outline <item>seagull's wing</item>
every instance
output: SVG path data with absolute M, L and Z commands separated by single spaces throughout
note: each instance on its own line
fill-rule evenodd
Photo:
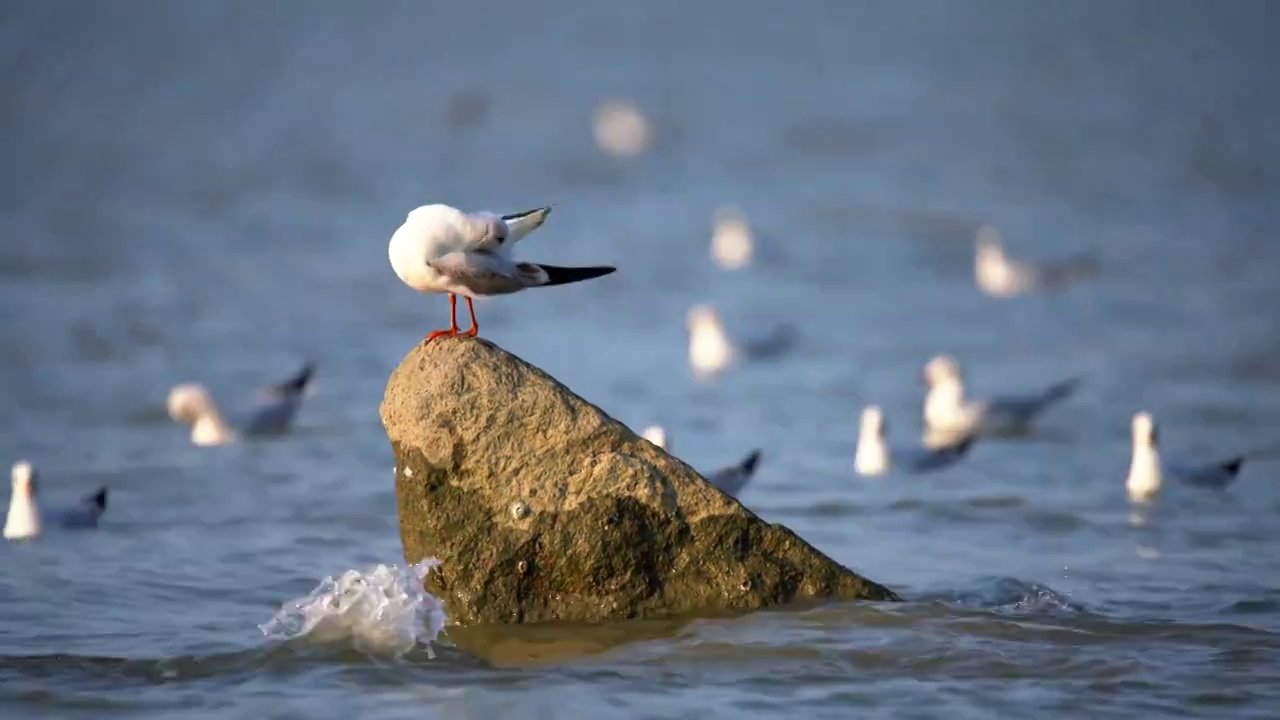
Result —
M 1028 422 L 1051 405 L 1073 394 L 1082 380 L 1078 377 L 1068 379 L 1050 386 L 1039 393 L 996 397 L 987 402 L 985 410 L 990 417 L 1021 423 Z
M 912 472 L 926 472 L 943 468 L 955 463 L 966 455 L 978 436 L 972 433 L 964 437 L 948 444 L 928 447 L 894 448 L 894 463 Z
M 707 480 L 727 495 L 736 497 L 739 493 L 752 478 L 757 468 L 762 454 L 762 450 L 756 449 L 751 452 L 741 461 L 737 464 L 716 470 L 707 476 Z
M 106 509 L 108 492 L 106 487 L 102 487 L 93 493 L 85 497 L 76 505 L 56 511 L 53 518 L 58 523 L 66 527 L 96 527 L 99 519 Z
M 478 295 L 496 295 L 513 293 L 531 287 L 551 286 L 571 283 L 598 277 L 614 272 L 616 268 L 605 266 L 583 267 L 563 267 L 524 262 L 517 262 L 498 254 L 486 252 L 456 252 L 447 254 L 429 263 L 434 270 L 454 284 L 466 288 Z
M 1170 474 L 1189 484 L 1214 489 L 1224 489 L 1238 477 L 1244 461 L 1244 457 L 1237 457 L 1224 462 L 1196 465 L 1184 462 L 1174 461 L 1166 461 L 1165 466 Z
M 248 415 L 240 419 L 246 433 L 252 435 L 278 435 L 288 431 L 302 402 L 303 396 L 315 372 L 315 363 L 307 362 L 299 371 L 285 381 L 265 388 L 259 395 L 259 402 L 250 410 Z

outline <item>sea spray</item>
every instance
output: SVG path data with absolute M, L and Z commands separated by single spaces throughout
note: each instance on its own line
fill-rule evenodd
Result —
M 441 601 L 424 590 L 423 580 L 429 571 L 441 564 L 436 559 L 428 559 L 407 567 L 379 564 L 362 570 L 348 570 L 337 577 L 328 576 L 305 597 L 286 602 L 270 621 L 258 627 L 269 638 L 284 640 L 305 639 L 312 642 L 325 643 L 349 641 L 354 648 L 371 655 L 399 657 L 419 646 L 424 646 L 433 658 L 431 645 L 442 629 L 446 618 Z

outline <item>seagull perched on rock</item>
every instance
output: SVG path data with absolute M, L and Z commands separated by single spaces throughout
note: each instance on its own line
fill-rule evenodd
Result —
M 984 226 L 978 230 L 975 248 L 975 282 L 980 290 L 990 296 L 1003 299 L 1036 291 L 1048 291 L 1060 289 L 1075 280 L 1093 273 L 1098 269 L 1097 259 L 1091 255 L 1080 255 L 1055 261 L 1036 264 L 1011 260 L 1005 255 L 999 231 L 992 226 Z
M 511 249 L 522 239 L 544 223 L 551 210 L 547 207 L 501 216 L 486 212 L 468 214 L 448 205 L 434 204 L 419 207 L 411 211 L 389 241 L 388 254 L 393 271 L 408 286 L 421 293 L 448 293 L 451 310 L 450 328 L 431 332 L 427 341 L 443 336 L 476 336 L 478 327 L 472 302 L 474 297 L 514 293 L 529 288 L 561 285 L 601 277 L 617 270 L 612 266 L 563 267 L 511 260 Z M 472 326 L 463 333 L 457 325 L 456 295 L 465 296 Z
M 735 464 L 720 468 L 706 475 L 706 479 L 723 492 L 736 498 L 738 494 L 753 477 L 762 456 L 762 450 L 756 449 L 749 453 L 744 459 Z M 646 428 L 642 433 L 642 437 L 665 451 L 670 452 L 665 431 L 661 426 L 654 425 Z
M 31 463 L 19 460 L 11 469 L 12 491 L 9 509 L 3 531 L 4 538 L 12 540 L 35 538 L 46 524 L 69 528 L 88 528 L 96 526 L 107 505 L 107 487 L 102 487 L 73 506 L 44 511 L 37 505 L 37 474 Z
M 963 437 L 954 442 L 933 447 L 925 446 L 914 447 L 890 446 L 886 439 L 887 423 L 880 408 L 873 405 L 865 408 L 861 416 L 859 437 L 855 455 L 855 471 L 866 477 L 878 476 L 892 469 L 918 474 L 938 470 L 953 464 L 965 456 L 974 442 L 976 435 L 972 434 Z
M 995 397 L 985 400 L 971 400 L 966 397 L 963 378 L 957 361 L 949 355 L 937 355 L 924 367 L 923 378 L 928 388 L 924 409 L 924 422 L 927 436 L 962 436 L 978 433 L 994 434 L 1024 432 L 1042 412 L 1057 402 L 1071 395 L 1080 382 L 1080 378 L 1072 378 L 1052 385 L 1038 392 Z
M 1158 443 L 1158 429 L 1151 414 L 1144 411 L 1136 414 L 1132 421 L 1132 433 L 1133 447 L 1131 463 L 1126 482 L 1126 488 L 1131 499 L 1136 502 L 1144 502 L 1154 499 L 1160 491 L 1165 473 L 1189 485 L 1216 490 L 1223 490 L 1237 479 L 1245 459 L 1242 455 L 1220 462 L 1198 463 L 1172 462 L 1162 457 Z
M 237 421 L 230 420 L 222 414 L 203 385 L 196 383 L 185 383 L 174 387 L 170 392 L 167 403 L 169 414 L 177 422 L 192 425 L 191 441 L 197 446 L 214 446 L 233 442 L 240 436 L 264 436 L 279 435 L 288 431 L 301 404 L 303 395 L 315 372 L 315 364 L 308 362 L 296 373 L 286 380 L 263 389 L 257 404 L 246 417 Z

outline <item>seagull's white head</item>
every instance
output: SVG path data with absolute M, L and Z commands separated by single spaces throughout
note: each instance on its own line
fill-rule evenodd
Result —
M 927 386 L 931 388 L 947 384 L 960 384 L 962 379 L 960 369 L 956 360 L 951 355 L 937 355 L 928 362 L 923 371 L 923 378 Z
M 1134 415 L 1132 422 L 1132 431 L 1134 446 L 1155 448 L 1158 443 L 1158 428 L 1150 412 L 1143 411 Z
M 209 414 L 214 408 L 212 401 L 206 389 L 201 385 L 194 383 L 186 383 L 174 387 L 169 394 L 167 404 L 169 414 L 175 421 L 188 424 L 193 424 L 203 417 Z
M 878 437 L 883 437 L 886 430 L 886 422 L 880 406 L 872 405 L 863 409 L 860 422 L 861 433 L 865 436 Z
M 13 495 L 25 498 L 34 497 L 37 477 L 36 472 L 32 464 L 27 461 L 19 461 L 12 466 L 11 474 Z
M 664 428 L 660 426 L 654 425 L 646 428 L 642 433 L 642 437 L 661 449 L 667 450 L 667 438 Z

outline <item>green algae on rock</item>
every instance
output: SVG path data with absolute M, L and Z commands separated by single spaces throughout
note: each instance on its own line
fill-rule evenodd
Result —
M 393 449 L 401 538 L 408 562 L 437 557 L 443 564 L 426 578 L 427 589 L 442 599 L 451 621 L 460 624 L 611 620 L 711 615 L 829 599 L 897 600 L 893 592 L 844 568 L 780 525 L 767 523 L 704 480 L 693 469 L 649 443 L 539 369 L 482 339 L 447 338 L 417 345 L 390 376 L 380 414 Z

